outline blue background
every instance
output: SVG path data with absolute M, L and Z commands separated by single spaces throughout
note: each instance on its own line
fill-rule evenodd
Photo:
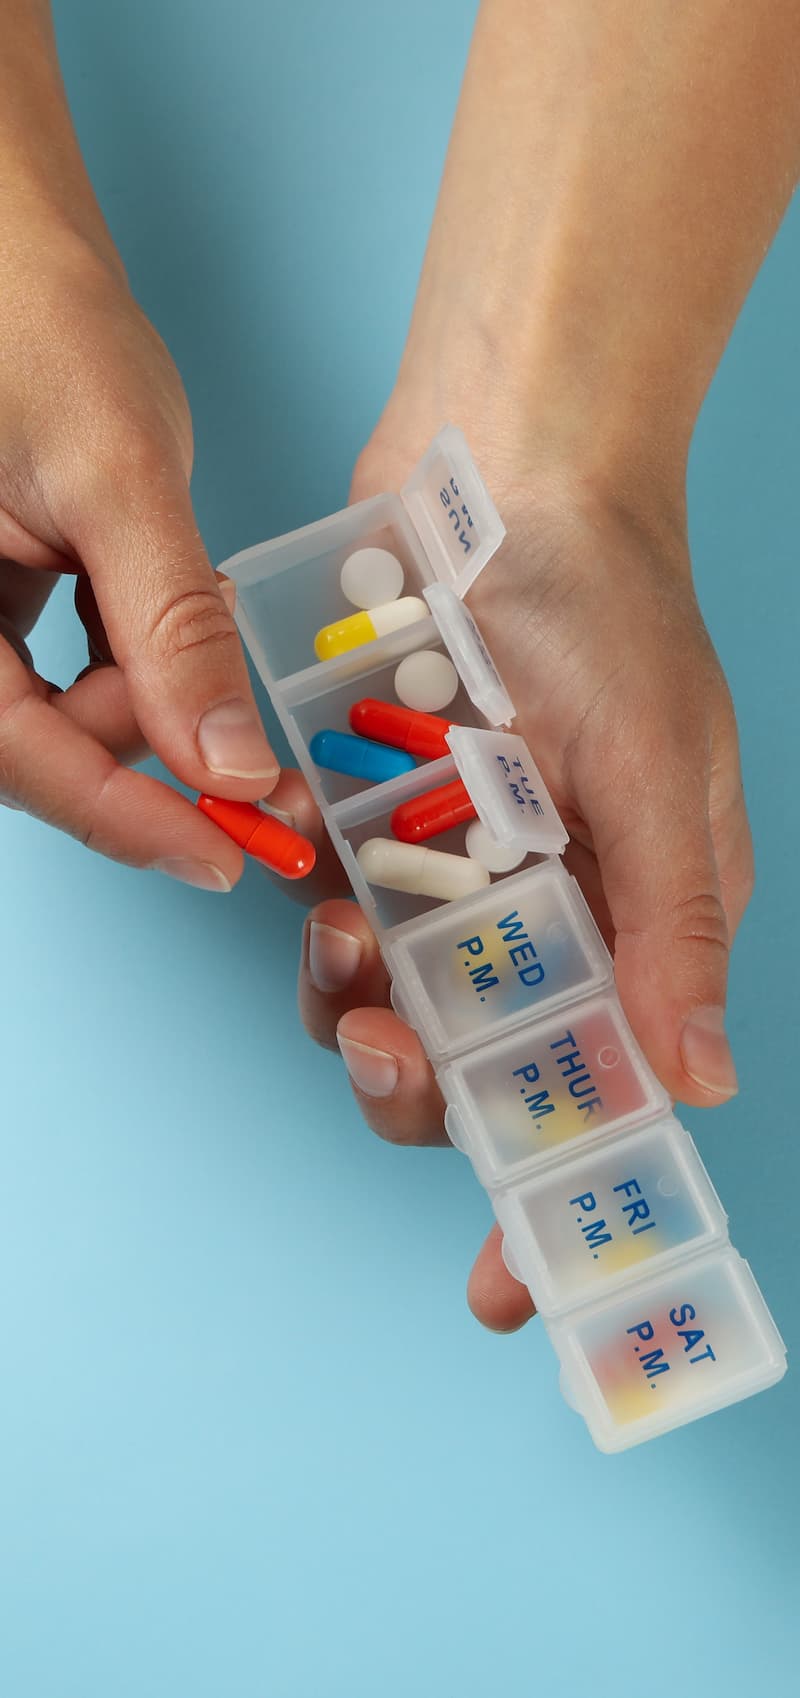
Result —
M 538 1326 L 508 1341 L 483 1333 L 466 1312 L 461 1290 L 489 1210 L 467 1167 L 452 1154 L 392 1151 L 361 1127 L 339 1065 L 301 1035 L 291 993 L 302 916 L 253 870 L 225 902 L 104 863 L 26 818 L 1 818 L 3 1112 L 0 1142 L 0 1691 L 17 1698 L 491 1698 L 506 1691 L 556 1698 L 795 1692 L 799 1380 L 622 1458 L 601 1458 L 558 1394 L 554 1360 Z M 472 7 L 439 2 L 139 0 L 135 8 L 74 0 L 57 8 L 66 76 L 92 173 L 140 297 L 179 360 L 197 421 L 197 509 L 214 558 L 342 505 L 352 462 L 390 388 L 407 320 L 468 40 Z M 726 1111 L 691 1118 L 742 1250 L 752 1261 L 791 1349 L 797 1342 L 796 1210 L 800 1186 L 797 1119 L 798 529 L 800 206 L 795 206 L 759 278 L 704 411 L 691 468 L 691 522 L 701 600 L 737 699 L 759 868 L 758 890 L 735 953 L 731 1022 L 743 1091 Z M 42 626 L 36 656 L 47 674 L 66 680 L 85 658 L 61 592 Z

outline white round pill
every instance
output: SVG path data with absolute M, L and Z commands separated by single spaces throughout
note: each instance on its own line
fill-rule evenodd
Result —
M 404 658 L 395 672 L 394 687 L 399 701 L 413 711 L 427 713 L 435 713 L 449 704 L 457 693 L 459 685 L 458 673 L 450 659 L 441 652 L 421 650 Z
M 376 547 L 366 547 L 351 554 L 343 564 L 340 577 L 341 588 L 346 598 L 353 606 L 367 611 L 398 598 L 403 587 L 404 577 L 403 568 L 399 560 L 387 550 Z
M 524 860 L 528 851 L 524 848 L 520 850 L 518 846 L 502 845 L 494 839 L 480 820 L 475 820 L 468 826 L 465 836 L 465 845 L 468 855 L 490 872 L 501 874 L 512 870 Z

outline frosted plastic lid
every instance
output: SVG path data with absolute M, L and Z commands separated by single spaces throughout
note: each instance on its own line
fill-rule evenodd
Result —
M 514 706 L 504 686 L 479 630 L 467 608 L 452 589 L 443 582 L 426 586 L 423 594 L 470 699 L 491 725 L 508 725 L 514 717 Z
M 496 841 L 504 845 L 524 847 L 529 852 L 561 855 L 568 841 L 568 835 L 524 739 L 516 734 L 452 726 L 446 737 L 460 775 L 469 792 L 481 820 Z
M 462 598 L 500 545 L 506 533 L 504 526 L 473 461 L 464 434 L 454 425 L 444 425 L 401 491 L 402 498 L 438 579 Z

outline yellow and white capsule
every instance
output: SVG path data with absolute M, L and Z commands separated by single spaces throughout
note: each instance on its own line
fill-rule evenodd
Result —
M 427 605 L 421 598 L 409 596 L 390 601 L 368 610 L 356 613 L 322 628 L 315 637 L 314 647 L 318 660 L 325 661 L 424 619 L 429 615 Z
M 364 842 L 357 852 L 358 865 L 368 883 L 385 888 L 448 901 L 476 892 L 491 884 L 489 871 L 478 863 L 466 857 L 382 838 L 373 838 Z

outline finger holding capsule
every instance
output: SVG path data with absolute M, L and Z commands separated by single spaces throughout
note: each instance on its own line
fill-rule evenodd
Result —
M 216 798 L 202 798 L 198 804 L 199 810 L 251 855 L 264 873 L 286 895 L 306 906 L 349 890 L 349 884 L 339 859 L 330 842 L 319 811 L 303 776 L 296 769 L 288 768 L 283 770 L 268 800 L 258 806 L 247 804 L 229 804 Z M 269 831 L 270 820 L 277 828 L 273 835 Z M 300 844 L 294 845 L 292 838 L 299 838 Z M 296 848 L 298 857 L 291 863 Z

